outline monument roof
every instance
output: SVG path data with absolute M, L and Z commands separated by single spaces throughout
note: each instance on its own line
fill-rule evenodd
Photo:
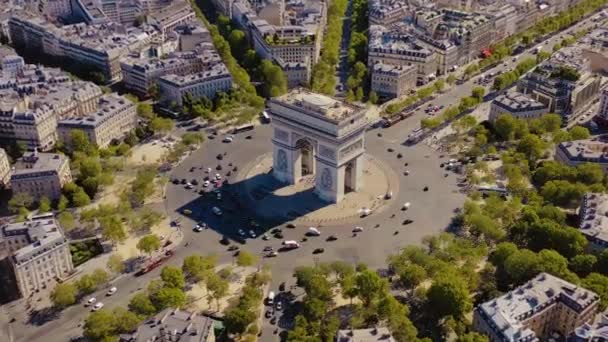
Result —
M 360 112 L 361 108 L 322 94 L 314 93 L 304 89 L 296 89 L 286 94 L 273 99 L 278 102 L 298 107 L 305 110 L 305 111 L 320 115 L 334 121 L 341 121 L 354 115 Z

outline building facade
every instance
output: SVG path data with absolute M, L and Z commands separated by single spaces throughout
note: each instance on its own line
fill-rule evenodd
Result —
M 158 82 L 161 95 L 161 102 L 169 104 L 174 103 L 181 106 L 183 103 L 183 98 L 188 94 L 194 99 L 205 97 L 212 100 L 220 92 L 227 92 L 231 90 L 233 84 L 231 75 L 223 63 L 219 63 L 199 73 L 182 76 L 173 74 L 160 77 Z
M 608 143 L 605 137 L 590 138 L 592 139 L 562 142 L 556 146 L 555 159 L 570 166 L 576 166 L 585 163 L 592 163 L 597 164 L 606 172 L 608 172 Z
M 516 92 L 511 92 L 498 96 L 492 101 L 489 116 L 489 121 L 494 122 L 500 115 L 507 114 L 515 118 L 528 120 L 531 119 L 537 119 L 548 113 L 547 107 L 543 104 L 530 98 L 523 94 Z
M 473 329 L 478 332 L 488 337 L 491 342 L 514 341 L 523 341 L 536 342 L 548 337 L 554 332 L 558 332 L 563 336 L 569 336 L 575 329 L 584 323 L 592 321 L 599 308 L 599 297 L 596 293 L 544 272 L 524 284 L 502 296 L 484 303 L 475 308 L 473 318 Z
M 13 193 L 26 193 L 30 195 L 35 199 L 39 199 L 45 197 L 51 200 L 55 200 L 60 199 L 62 186 L 72 181 L 72 177 L 69 164 L 69 159 L 64 155 L 49 153 L 40 153 L 35 152 L 25 154 L 16 165 L 16 169 L 13 172 L 10 180 Z
M 580 205 L 579 212 L 580 223 L 579 228 L 581 232 L 587 239 L 590 243 L 591 247 L 596 250 L 602 250 L 608 247 L 608 215 L 608 195 L 601 193 L 586 193 L 583 197 Z
M 141 324 L 134 333 L 124 334 L 120 335 L 119 342 L 138 342 L 161 341 L 178 341 L 201 342 L 215 342 L 213 319 L 198 314 L 177 309 L 167 308 Z
M 399 97 L 406 94 L 409 91 L 415 88 L 417 80 L 417 68 L 413 66 L 403 66 L 387 65 L 379 63 L 373 66 L 371 81 L 371 91 L 376 92 L 381 99 L 387 99 Z
M 107 148 L 113 141 L 117 141 L 125 137 L 127 133 L 135 129 L 137 121 L 137 114 L 136 105 L 125 97 L 114 94 L 105 96 L 99 101 L 99 109 L 95 112 L 83 117 L 77 117 L 67 118 L 59 121 L 57 132 L 60 139 L 67 144 L 71 144 L 71 138 L 73 130 L 81 130 L 86 134 L 90 142 L 101 148 Z
M 63 233 L 57 221 L 51 215 L 37 216 L 26 222 L 4 224 L 0 229 L 0 243 L 1 249 L 10 259 L 20 292 L 23 297 L 28 297 L 40 290 L 52 288 L 56 282 L 71 274 L 74 268 L 68 242 Z

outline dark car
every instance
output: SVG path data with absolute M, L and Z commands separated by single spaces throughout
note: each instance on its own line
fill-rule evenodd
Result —
M 237 166 L 234 166 L 232 170 L 233 172 L 237 172 L 238 170 Z
M 327 237 L 328 238 L 324 240 L 326 241 L 334 241 L 338 240 L 338 237 L 334 235 L 331 235 Z
M 289 228 L 294 228 L 296 227 L 295 224 L 291 223 L 287 223 L 286 227 Z
M 313 250 L 313 254 L 319 254 L 324 253 L 324 248 L 317 248 Z
M 394 150 L 393 148 L 388 148 L 387 151 L 391 153 L 395 151 Z
M 197 180 L 196 179 L 192 179 L 191 182 L 192 185 L 198 185 L 199 184 Z
M 407 220 L 404 220 L 402 224 L 405 225 L 407 225 L 413 223 L 413 220 L 409 219 L 405 219 Z
M 173 184 L 179 184 L 180 182 L 181 181 L 177 178 L 173 178 L 172 181 Z
M 273 248 L 271 246 L 268 246 L 264 247 L 263 251 L 265 252 L 269 252 L 273 251 Z
M 279 228 L 275 228 L 271 230 L 271 233 L 274 234 L 280 233 L 283 231 Z
M 195 167 L 191 167 L 189 170 L 189 172 L 193 172 L 195 169 Z
M 280 231 L 279 233 L 275 233 L 274 236 L 275 238 L 279 239 L 283 239 L 284 237 L 282 233 Z
M 188 181 L 184 178 L 182 178 L 180 183 L 182 184 L 186 184 L 187 182 Z
M 249 140 L 253 138 L 251 137 L 253 136 L 249 135 L 244 138 Z
M 223 160 L 223 155 L 221 154 L 219 154 L 215 157 L 219 160 Z
M 205 194 L 205 190 L 203 189 L 202 189 L 197 192 L 201 195 Z
M 228 171 L 225 176 L 228 177 L 230 177 L 232 174 L 232 172 L 230 171 Z
M 233 251 L 238 251 L 239 249 L 239 247 L 235 245 L 231 245 L 227 250 L 232 252 Z
M 272 317 L 273 313 L 272 310 L 268 310 L 267 312 L 266 310 L 265 317 L 268 318 Z
M 210 135 L 206 137 L 211 140 L 215 139 L 215 136 L 214 135 Z
M 218 171 L 221 171 L 222 170 L 222 166 L 218 164 L 216 167 L 217 172 Z
M 220 241 L 221 244 L 225 245 L 229 245 L 230 243 L 230 241 L 228 237 L 224 236 L 223 237 Z

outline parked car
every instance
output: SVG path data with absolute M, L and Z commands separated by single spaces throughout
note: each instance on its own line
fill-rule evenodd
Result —
M 220 208 L 216 207 L 214 207 L 213 206 L 212 211 L 216 216 L 221 216 L 223 213 Z

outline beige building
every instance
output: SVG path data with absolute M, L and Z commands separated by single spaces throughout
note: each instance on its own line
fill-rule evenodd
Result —
M 602 136 L 585 140 L 581 140 L 562 142 L 556 146 L 555 160 L 560 161 L 565 164 L 572 166 L 576 166 L 585 163 L 594 163 L 599 165 L 604 171 L 608 173 L 608 142 L 605 137 L 600 137 Z
M 0 148 L 0 185 L 4 187 L 8 187 L 10 183 L 11 170 L 11 166 L 6 152 L 4 149 Z
M 580 221 L 579 230 L 587 239 L 589 241 L 592 248 L 600 251 L 608 247 L 608 215 L 608 195 L 601 193 L 588 193 L 583 196 L 579 210 L 579 215 Z
M 194 21 L 196 18 L 195 14 L 191 7 L 189 2 L 184 0 L 177 0 L 179 1 L 174 1 L 169 5 L 152 13 L 147 16 L 147 22 L 158 29 L 161 33 L 162 37 L 164 37 L 178 26 Z
M 183 102 L 183 98 L 187 93 L 194 99 L 205 97 L 209 99 L 214 99 L 218 92 L 228 92 L 232 87 L 232 77 L 223 63 L 220 62 L 199 73 L 182 76 L 171 74 L 159 78 L 159 85 L 161 96 L 161 102 L 168 104 L 175 103 L 181 106 Z
M 338 330 L 335 342 L 396 342 L 389 329 L 385 327 L 377 327 L 379 328 L 360 329 Z
M 16 168 L 11 176 L 11 185 L 13 193 L 28 193 L 35 199 L 46 197 L 52 200 L 60 199 L 62 186 L 72 181 L 72 177 L 69 164 L 69 159 L 64 155 L 49 153 L 40 153 L 35 152 L 24 155 L 20 161 L 16 164 Z
M 489 121 L 494 122 L 500 115 L 507 114 L 515 118 L 528 120 L 531 119 L 537 119 L 548 113 L 547 107 L 543 104 L 523 94 L 516 92 L 510 92 L 498 96 L 492 101 L 489 114 Z
M 598 310 L 600 302 L 599 296 L 595 293 L 547 273 L 541 273 L 533 279 L 502 296 L 484 303 L 475 308 L 473 319 L 473 329 L 478 332 L 488 337 L 491 342 L 516 341 L 536 342 L 548 337 L 554 332 L 558 332 L 563 336 L 568 336 L 578 327 L 587 322 L 591 322 Z
M 404 65 L 400 66 L 378 63 L 373 66 L 371 77 L 371 90 L 377 93 L 380 98 L 390 99 L 391 98 L 395 98 L 405 94 L 416 87 L 417 75 L 417 70 L 415 66 L 409 65 Z
M 122 334 L 119 339 L 120 342 L 137 342 L 166 341 L 211 342 L 215 341 L 213 319 L 192 312 L 184 311 L 177 309 L 167 308 L 141 324 L 134 333 Z
M 50 214 L 31 218 L 31 220 L 24 222 L 6 224 L 0 228 L 0 250 L 4 252 L 4 256 L 10 258 L 21 295 L 27 297 L 40 290 L 52 288 L 57 280 L 61 280 L 73 272 L 73 265 L 68 243 L 57 221 Z
M 67 144 L 71 142 L 71 133 L 75 130 L 82 130 L 88 137 L 90 142 L 101 148 L 106 148 L 113 141 L 121 139 L 129 132 L 135 129 L 137 121 L 136 114 L 136 105 L 126 98 L 115 94 L 104 96 L 99 102 L 99 107 L 97 111 L 83 117 L 79 117 L 67 118 L 59 121 L 57 130 L 60 140 Z

